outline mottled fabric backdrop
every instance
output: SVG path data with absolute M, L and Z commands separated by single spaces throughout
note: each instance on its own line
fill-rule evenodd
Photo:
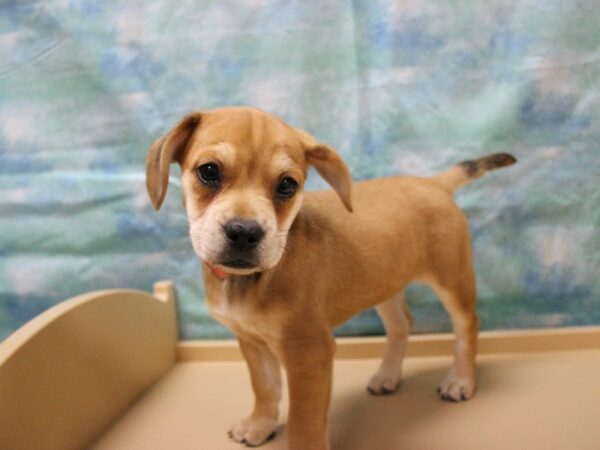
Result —
M 175 169 L 166 203 L 160 212 L 153 211 L 144 189 L 144 157 L 151 142 L 190 110 L 237 104 L 254 105 L 277 114 L 339 149 L 357 180 L 392 174 L 431 174 L 461 160 L 494 151 L 511 151 L 520 159 L 517 166 L 490 175 L 460 191 L 456 199 L 470 218 L 479 290 L 479 309 L 484 329 L 600 324 L 600 33 L 598 0 L 410 0 L 402 1 L 176 0 L 50 0 L 40 1 L 0 0 L 0 339 L 38 313 L 70 296 L 96 289 L 127 287 L 149 290 L 153 281 L 171 277 L 176 283 L 183 338 L 222 337 L 228 333 L 210 318 L 204 305 L 199 263 L 191 250 Z M 430 291 L 419 286 L 408 289 L 418 332 L 449 330 L 449 320 Z M 371 310 L 338 330 L 340 334 L 379 333 L 382 326 Z M 310 186 L 319 189 L 326 185 L 313 175 Z

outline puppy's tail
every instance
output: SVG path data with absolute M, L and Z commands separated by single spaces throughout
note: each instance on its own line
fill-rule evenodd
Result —
M 512 165 L 517 162 L 516 158 L 512 155 L 507 153 L 491 154 L 475 160 L 468 160 L 459 163 L 445 171 L 433 176 L 432 179 L 438 183 L 446 190 L 451 193 L 462 186 L 471 182 L 479 178 L 489 171 Z

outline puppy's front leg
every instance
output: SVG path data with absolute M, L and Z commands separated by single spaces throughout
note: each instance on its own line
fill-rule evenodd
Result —
M 277 359 L 264 342 L 242 336 L 238 336 L 239 345 L 250 371 L 251 382 L 255 397 L 254 409 L 250 416 L 233 426 L 229 432 L 230 437 L 238 442 L 245 443 L 249 446 L 257 446 L 265 442 L 275 434 L 278 418 L 278 406 L 281 396 L 281 379 L 280 366 Z
M 325 450 L 329 449 L 327 431 L 327 418 L 331 393 L 333 362 L 335 343 L 329 331 L 323 331 L 322 334 L 316 335 L 293 334 L 293 342 L 288 342 L 284 351 L 284 361 L 287 372 L 290 402 L 288 425 L 288 442 L 290 450 Z

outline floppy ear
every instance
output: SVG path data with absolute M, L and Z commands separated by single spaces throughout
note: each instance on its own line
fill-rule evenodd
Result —
M 349 170 L 337 152 L 329 146 L 318 143 L 315 138 L 302 129 L 295 128 L 295 130 L 305 150 L 305 155 L 308 162 L 313 165 L 318 172 L 332 187 L 336 191 L 342 202 L 348 211 L 352 213 L 352 201 L 351 197 L 352 191 L 352 180 Z
M 172 162 L 181 162 L 182 155 L 194 131 L 200 122 L 202 115 L 198 112 L 194 112 L 185 117 L 170 131 L 156 140 L 152 145 L 146 159 L 146 185 L 148 194 L 155 209 L 158 210 L 161 206 L 163 202 L 167 191 L 170 166 Z

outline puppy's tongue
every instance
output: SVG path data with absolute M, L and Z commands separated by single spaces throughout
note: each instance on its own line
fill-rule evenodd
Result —
M 213 266 L 207 264 L 207 265 L 215 276 L 220 279 L 225 279 L 231 276 L 231 274 L 223 270 Z

